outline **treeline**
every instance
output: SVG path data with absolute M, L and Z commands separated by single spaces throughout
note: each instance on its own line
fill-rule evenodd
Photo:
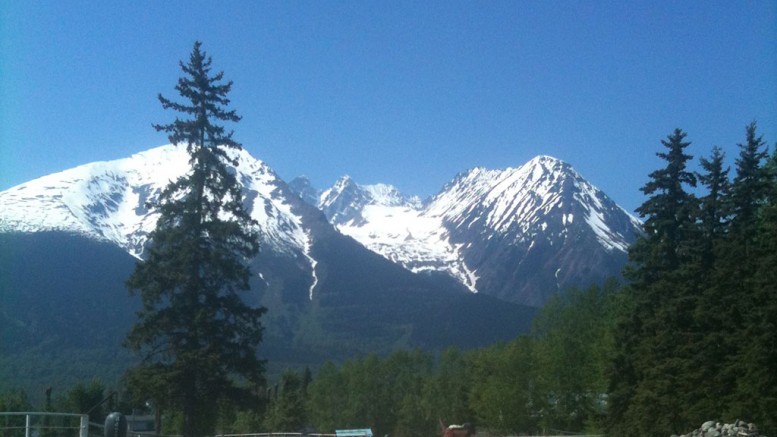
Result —
M 453 348 L 437 354 L 421 351 L 398 351 L 384 357 L 372 355 L 348 361 L 339 366 L 328 361 L 313 374 L 309 369 L 285 371 L 278 381 L 259 391 L 255 402 L 239 406 L 225 402 L 220 402 L 216 428 L 218 434 L 316 430 L 333 433 L 337 429 L 370 427 L 378 435 L 426 437 L 439 434 L 440 418 L 447 423 L 472 422 L 480 429 L 499 433 L 562 430 L 600 430 L 605 416 L 604 394 L 607 389 L 607 367 L 613 351 L 613 331 L 620 299 L 615 282 L 600 287 L 592 287 L 584 291 L 571 290 L 552 299 L 537 317 L 533 334 L 481 350 L 463 351 Z M 97 379 L 85 384 L 79 384 L 48 401 L 45 406 L 31 405 L 23 391 L 13 390 L 0 395 L 0 411 L 51 411 L 85 413 L 112 392 Z M 140 393 L 120 389 L 120 394 L 92 411 L 90 421 L 101 423 L 108 412 L 117 410 L 127 414 L 154 414 L 154 406 L 149 407 Z M 180 434 L 183 428 L 180 411 L 162 411 L 161 433 Z
M 370 427 L 378 435 L 426 437 L 439 434 L 441 419 L 447 423 L 471 422 L 481 429 L 496 433 L 577 431 L 600 432 L 604 423 L 608 379 L 607 370 L 614 350 L 613 335 L 620 299 L 616 282 L 610 282 L 602 287 L 592 287 L 584 291 L 571 290 L 552 299 L 536 319 L 533 334 L 481 350 L 466 351 L 450 348 L 437 356 L 423 351 L 399 351 L 384 357 L 373 355 L 352 360 L 338 366 L 330 362 L 325 364 L 311 377 L 309 372 L 286 371 L 278 385 L 269 388 L 265 412 L 239 412 L 221 422 L 234 424 L 223 429 L 227 433 L 254 431 L 297 431 L 307 429 L 332 433 L 337 429 Z
M 686 133 L 677 129 L 662 142 L 665 150 L 657 154 L 666 165 L 653 172 L 642 190 L 648 198 L 638 210 L 644 219 L 644 236 L 630 250 L 631 267 L 626 272 L 630 285 L 624 289 L 631 308 L 616 329 L 616 352 L 608 401 L 610 435 L 665 435 L 694 429 L 707 420 L 749 420 L 772 434 L 777 432 L 777 253 L 777 152 L 769 156 L 767 144 L 753 123 L 746 127 L 745 141 L 740 143 L 733 173 L 725 163 L 725 157 L 720 148 L 714 147 L 709 156 L 699 160 L 701 172 L 693 172 L 687 167 L 693 158 L 688 152 Z

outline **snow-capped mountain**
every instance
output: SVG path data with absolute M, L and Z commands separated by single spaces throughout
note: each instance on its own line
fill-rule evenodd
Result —
M 444 272 L 470 290 L 518 303 L 541 307 L 549 295 L 569 286 L 585 286 L 619 274 L 626 261 L 626 249 L 640 231 L 640 223 L 564 162 L 542 155 L 519 167 L 500 170 L 476 168 L 459 175 L 432 198 L 425 201 L 404 195 L 388 184 L 359 185 L 346 175 L 330 188 L 319 193 L 303 178 L 286 185 L 267 165 L 241 150 L 232 157 L 252 217 L 258 222 L 262 237 L 262 252 L 286 258 L 303 281 L 307 299 L 312 299 L 319 283 L 319 261 L 313 250 L 316 240 L 335 232 L 332 225 L 370 250 L 416 273 Z M 140 259 L 158 217 L 155 211 L 147 209 L 148 202 L 156 199 L 166 185 L 188 171 L 188 157 L 184 149 L 169 145 L 142 152 L 125 159 L 88 164 L 33 180 L 0 193 L 0 233 L 58 231 L 112 243 Z M 314 203 L 318 210 L 302 202 L 301 196 Z
M 333 186 L 320 194 L 320 200 L 317 205 L 324 213 L 332 223 L 337 225 L 345 223 L 358 223 L 363 221 L 362 212 L 367 206 L 379 205 L 389 207 L 399 207 L 407 205 L 414 207 L 419 207 L 421 203 L 417 197 L 407 198 L 394 187 L 386 184 L 358 185 L 348 176 L 343 176 Z
M 155 201 L 167 185 L 189 170 L 188 155 L 184 147 L 166 145 L 136 154 L 128 158 L 112 161 L 91 163 L 33 180 L 0 193 L 0 232 L 31 232 L 56 231 L 81 235 L 97 240 L 116 244 L 137 258 L 142 258 L 149 234 L 155 228 L 159 213 L 147 208 L 148 203 Z M 265 164 L 242 151 L 231 151 L 230 159 L 246 194 L 246 202 L 252 218 L 258 222 L 263 249 L 298 257 L 307 261 L 306 269 L 311 278 L 310 292 L 311 298 L 317 281 L 315 266 L 317 262 L 310 254 L 311 242 L 310 232 L 303 224 L 301 215 L 292 211 L 293 206 L 288 199 L 294 199 L 283 181 Z
M 428 201 L 408 200 L 391 186 L 358 185 L 349 178 L 342 178 L 331 188 L 320 194 L 317 204 L 339 231 L 354 238 L 371 250 L 416 272 L 437 271 L 450 275 L 472 291 L 483 292 L 508 300 L 536 306 L 541 306 L 549 295 L 569 286 L 586 286 L 610 276 L 618 276 L 627 259 L 626 250 L 640 232 L 640 222 L 617 205 L 602 192 L 588 182 L 567 163 L 548 156 L 539 156 L 520 167 L 497 170 L 475 168 L 459 175 Z M 391 195 L 374 196 L 375 191 Z
M 447 231 L 441 218 L 425 214 L 425 204 L 417 197 L 407 197 L 400 193 L 395 187 L 383 184 L 371 185 L 361 185 L 356 183 L 346 176 L 337 181 L 333 187 L 320 193 L 317 205 L 340 232 L 352 237 L 371 250 L 415 272 L 442 271 L 452 276 L 472 291 L 476 291 L 475 286 L 475 279 L 462 261 L 462 255 L 458 247 L 449 240 Z
M 299 176 L 287 183 L 292 190 L 295 193 L 304 201 L 308 204 L 315 206 L 318 204 L 321 192 L 313 186 L 310 180 L 305 176 Z
M 359 353 L 384 352 L 406 347 L 439 348 L 449 345 L 474 348 L 509 339 L 528 329 L 534 309 L 467 292 L 465 288 L 449 278 L 417 275 L 369 250 L 355 240 L 336 231 L 320 210 L 302 201 L 268 166 L 243 151 L 233 153 L 230 160 L 243 189 L 247 210 L 256 221 L 261 235 L 260 253 L 250 264 L 253 273 L 250 293 L 243 296 L 252 304 L 266 306 L 264 346 L 268 359 L 305 365 Z M 15 332 L 35 351 L 46 338 L 95 338 L 83 344 L 88 348 L 116 348 L 131 321 L 132 308 L 139 302 L 131 300 L 124 284 L 133 266 L 143 255 L 158 216 L 149 206 L 170 182 L 189 171 L 186 149 L 167 145 L 113 161 L 91 163 L 36 179 L 0 192 L 0 295 L 10 297 L 0 307 L 0 332 Z M 100 302 L 123 302 L 112 312 L 111 321 L 120 324 L 109 336 L 74 331 L 80 324 L 61 324 L 60 312 L 77 314 L 79 318 L 104 320 L 106 312 Z M 397 193 L 386 187 L 374 189 L 365 202 L 392 202 Z M 73 309 L 71 302 L 90 302 Z M 465 313 L 467 324 L 455 323 Z M 40 330 L 41 320 L 48 322 L 45 332 Z
M 584 286 L 619 273 L 626 259 L 625 249 L 639 231 L 639 223 L 562 161 L 541 156 L 520 167 L 502 170 L 475 168 L 456 177 L 435 196 L 423 202 L 404 195 L 390 185 L 361 186 L 346 176 L 330 189 L 318 193 L 304 178 L 287 185 L 266 165 L 243 151 L 231 156 L 249 210 L 263 234 L 260 253 L 250 264 L 254 274 L 248 302 L 269 308 L 262 322 L 266 327 L 262 355 L 279 366 L 320 365 L 324 360 L 411 347 L 438 350 L 446 346 L 481 347 L 527 332 L 536 309 L 549 295 L 567 286 Z M 113 356 L 132 322 L 132 311 L 140 303 L 126 292 L 125 282 L 135 263 L 142 257 L 158 215 L 146 205 L 158 197 L 166 184 L 189 170 L 185 149 L 165 145 L 115 161 L 91 163 L 43 177 L 0 192 L 0 295 L 7 296 L 0 309 L 0 332 L 8 333 L 10 357 L 19 357 L 19 368 L 33 380 L 55 353 L 67 362 L 67 347 L 75 347 L 86 356 Z M 101 365 L 101 369 L 125 369 L 127 356 Z M 306 204 L 289 186 L 318 207 Z M 110 329 L 100 328 L 109 319 Z
M 158 214 L 146 207 L 148 203 L 156 200 L 167 184 L 185 174 L 189 170 L 188 157 L 185 148 L 167 145 L 136 154 L 128 158 L 105 162 L 95 162 L 33 180 L 0 193 L 0 232 L 17 231 L 29 232 L 46 231 L 65 231 L 111 242 L 123 248 L 136 257 L 141 258 L 149 234 L 155 227 Z M 279 192 L 283 183 L 268 166 L 243 151 L 233 152 L 232 159 L 244 189 L 248 194 L 247 199 L 252 218 L 258 222 L 262 232 L 263 243 L 272 245 L 275 249 L 289 251 L 304 250 L 311 244 L 299 216 L 291 212 L 292 206 Z

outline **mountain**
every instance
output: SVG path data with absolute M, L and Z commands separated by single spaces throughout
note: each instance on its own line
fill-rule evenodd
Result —
M 389 207 L 409 205 L 420 206 L 420 198 L 407 198 L 391 185 L 381 184 L 362 186 L 357 184 L 348 176 L 344 176 L 336 182 L 334 186 L 320 194 L 320 200 L 318 206 L 332 223 L 338 224 L 343 223 L 364 223 L 364 218 L 361 214 L 365 207 L 372 205 L 381 205 Z
M 158 214 L 148 208 L 148 202 L 156 199 L 168 183 L 183 175 L 188 169 L 188 156 L 185 149 L 169 145 L 156 148 L 114 161 L 92 163 L 30 181 L 0 193 L 0 202 L 3 206 L 0 216 L 0 232 L 23 232 L 60 231 L 116 244 L 137 258 L 141 258 L 150 233 L 155 227 Z M 277 251 L 305 256 L 311 244 L 310 237 L 302 224 L 303 216 L 292 211 L 295 205 L 284 197 L 286 186 L 267 165 L 243 151 L 234 153 L 231 157 L 240 176 L 252 216 L 261 226 L 263 244 Z
M 414 272 L 441 272 L 450 276 L 472 291 L 531 306 L 541 306 L 549 296 L 571 286 L 583 287 L 610 277 L 618 277 L 627 260 L 627 248 L 641 232 L 641 223 L 617 205 L 600 190 L 587 181 L 567 163 L 549 156 L 538 156 L 520 167 L 497 170 L 476 168 L 460 174 L 426 202 L 404 196 L 389 185 L 359 185 L 347 177 L 341 179 L 331 188 L 318 194 L 316 203 L 339 231 L 354 238 L 368 248 Z M 307 198 L 309 202 L 317 198 L 308 183 Z
M 320 191 L 315 188 L 307 177 L 303 176 L 299 176 L 288 183 L 289 188 L 295 193 L 300 196 L 305 203 L 312 205 L 317 205 L 318 201 L 319 201 Z
M 106 383 L 114 382 L 133 359 L 130 353 L 121 347 L 121 342 L 135 319 L 135 312 L 140 309 L 140 302 L 129 295 L 124 285 L 134 266 L 136 259 L 115 245 L 59 232 L 38 232 L 34 233 L 0 233 L 0 392 L 13 388 L 23 388 L 33 401 L 41 404 L 47 387 L 54 387 L 54 392 L 60 394 L 79 382 L 85 383 L 98 375 Z
M 135 263 L 141 262 L 158 214 L 148 206 L 169 182 L 188 171 L 188 157 L 183 148 L 163 146 L 114 161 L 91 163 L 43 177 L 0 192 L 0 331 L 3 335 L 0 381 L 39 380 L 44 369 L 24 365 L 25 361 L 41 363 L 75 363 L 93 357 L 93 364 L 80 369 L 99 367 L 109 373 L 105 380 L 115 377 L 131 358 L 121 354 L 121 341 L 134 320 L 137 298 L 130 298 L 124 284 Z M 469 348 L 508 340 L 528 330 L 535 309 L 520 305 L 508 304 L 484 295 L 474 295 L 446 275 L 419 275 L 391 262 L 335 230 L 321 211 L 305 203 L 265 164 L 243 151 L 230 155 L 238 180 L 242 183 L 248 210 L 257 223 L 261 234 L 261 251 L 251 264 L 254 275 L 251 292 L 244 297 L 251 304 L 267 306 L 265 338 L 260 352 L 276 369 L 291 365 L 314 365 L 367 352 L 383 353 L 412 346 L 436 351 L 450 345 Z

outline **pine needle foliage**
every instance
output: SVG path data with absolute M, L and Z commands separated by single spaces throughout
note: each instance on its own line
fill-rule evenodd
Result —
M 173 145 L 186 147 L 190 160 L 190 171 L 167 187 L 153 206 L 159 213 L 157 227 L 151 234 L 151 244 L 145 262 L 139 262 L 127 283 L 131 293 L 140 295 L 142 304 L 137 321 L 126 338 L 125 346 L 143 358 L 141 364 L 127 372 L 127 381 L 138 397 L 148 397 L 159 407 L 182 414 L 183 437 L 197 437 L 211 433 L 215 425 L 218 402 L 228 400 L 241 404 L 249 403 L 258 386 L 263 384 L 264 363 L 256 357 L 262 337 L 261 317 L 265 310 L 247 305 L 238 293 L 249 290 L 250 271 L 246 263 L 258 253 L 259 243 L 255 223 L 243 205 L 241 188 L 229 164 L 237 165 L 236 152 L 242 147 L 220 123 L 240 121 L 235 111 L 227 109 L 232 82 L 223 83 L 223 72 L 211 74 L 211 59 L 196 41 L 188 63 L 179 63 L 184 74 L 175 88 L 186 103 L 178 103 L 159 95 L 162 106 L 180 114 L 172 123 L 153 126 L 158 131 L 166 132 Z
M 687 190 L 696 186 L 696 175 L 687 169 L 688 162 L 693 158 L 684 151 L 692 143 L 685 141 L 686 133 L 677 128 L 662 143 L 666 151 L 655 154 L 665 162 L 664 167 L 652 172 L 642 190 L 648 198 L 637 210 L 644 218 L 645 234 L 629 250 L 631 264 L 625 273 L 632 282 L 626 291 L 632 301 L 632 311 L 621 322 L 616 335 L 617 346 L 610 389 L 610 432 L 614 435 L 650 435 L 671 434 L 672 430 L 685 427 L 688 420 L 685 408 L 685 386 L 694 380 L 694 355 L 698 332 L 692 318 L 699 292 L 690 279 L 694 272 L 689 267 L 696 253 L 694 240 L 698 234 L 696 223 L 698 200 Z M 677 375 L 693 375 L 681 380 Z
M 615 357 L 612 364 L 608 397 L 608 430 L 610 435 L 634 436 L 675 434 L 688 431 L 708 420 L 727 422 L 743 419 L 754 422 L 769 436 L 777 427 L 774 414 L 777 409 L 777 342 L 776 245 L 777 154 L 770 159 L 764 138 L 757 134 L 755 122 L 746 126 L 746 141 L 740 144 L 732 182 L 721 150 L 714 147 L 709 158 L 700 160 L 702 173 L 694 175 L 685 169 L 691 157 L 682 151 L 691 144 L 684 141 L 685 133 L 678 129 L 661 143 L 670 151 L 658 154 L 665 162 L 665 167 L 653 172 L 642 191 L 649 197 L 637 211 L 645 218 L 645 235 L 630 248 L 631 266 L 625 273 L 631 281 L 623 293 L 630 306 L 620 319 L 615 335 Z M 706 193 L 698 199 L 686 189 L 694 187 L 697 179 Z

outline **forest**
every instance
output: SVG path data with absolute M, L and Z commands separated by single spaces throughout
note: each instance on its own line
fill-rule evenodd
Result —
M 426 436 L 439 434 L 439 419 L 451 423 L 470 422 L 497 434 L 524 431 L 584 430 L 600 432 L 606 413 L 603 394 L 607 389 L 607 362 L 613 350 L 613 327 L 619 295 L 614 281 L 600 287 L 570 291 L 553 299 L 536 319 L 534 334 L 481 350 L 463 351 L 451 347 L 438 355 L 420 350 L 397 351 L 387 356 L 371 355 L 347 361 L 341 365 L 328 362 L 314 372 L 309 369 L 289 369 L 276 381 L 263 388 L 250 406 L 220 402 L 216 429 L 218 434 L 311 430 L 332 433 L 337 429 L 371 427 L 377 435 Z M 93 379 L 48 398 L 43 405 L 33 405 L 23 391 L 11 390 L 0 395 L 0 411 L 27 411 L 90 412 L 90 422 L 101 423 L 112 410 L 128 414 L 155 414 L 154 405 L 147 405 L 142 395 L 123 387 L 116 396 L 100 379 Z M 161 434 L 181 434 L 181 417 L 177 411 L 162 411 Z M 95 408 L 106 397 L 107 402 Z

